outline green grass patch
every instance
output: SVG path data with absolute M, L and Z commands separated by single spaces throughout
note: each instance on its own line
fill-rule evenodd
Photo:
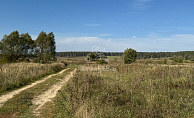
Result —
M 107 56 L 108 59 L 122 59 L 122 56 Z

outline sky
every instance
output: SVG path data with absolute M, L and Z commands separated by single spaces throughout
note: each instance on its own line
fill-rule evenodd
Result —
M 140 52 L 163 52 L 186 51 L 194 51 L 194 0 L 0 0 L 0 39 L 2 39 L 4 34 L 9 34 L 13 31 L 18 30 L 20 34 L 28 32 L 35 41 L 41 31 L 45 31 L 46 33 L 53 32 L 55 36 L 56 44 L 58 52 L 71 51 L 83 51 L 102 50 L 108 52 L 122 52 L 127 48 L 132 48 Z

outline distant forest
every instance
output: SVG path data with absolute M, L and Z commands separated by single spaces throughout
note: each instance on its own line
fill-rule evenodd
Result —
M 194 60 L 194 51 L 181 51 L 179 52 L 137 52 L 137 58 L 140 59 L 158 58 L 165 58 L 180 57 L 184 58 L 186 60 Z M 92 52 L 90 52 L 58 52 L 57 51 L 56 56 L 61 57 L 77 57 L 88 56 L 86 55 Z M 123 52 L 104 52 L 102 53 L 106 56 L 122 56 L 123 54 Z

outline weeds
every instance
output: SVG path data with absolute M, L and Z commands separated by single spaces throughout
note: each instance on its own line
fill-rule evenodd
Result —
M 38 79 L 43 76 L 56 72 L 57 72 L 63 69 L 65 67 L 61 64 L 44 64 L 26 63 L 14 63 L 10 64 L 4 64 L 0 66 L 0 93 L 2 93 L 9 90 L 20 87 L 21 86 L 28 84 Z
M 48 90 L 49 90 L 50 87 L 61 81 L 61 79 L 65 79 L 63 78 L 68 75 L 73 69 L 70 69 L 59 75 L 54 76 L 43 82 L 38 84 L 35 86 L 26 90 L 21 92 L 21 93 L 16 95 L 4 104 L 0 109 L 0 118 L 4 117 L 7 118 L 11 118 L 13 114 L 17 115 L 17 117 L 26 118 L 35 118 L 35 115 L 34 117 L 33 112 L 36 107 L 37 106 L 33 106 L 33 102 L 32 102 L 35 97 L 43 93 Z M 52 113 L 53 115 L 55 111 L 53 110 L 51 102 L 48 102 L 47 104 L 42 107 L 46 107 L 46 110 L 51 110 L 48 112 L 49 111 L 44 112 L 44 108 L 43 111 L 41 108 L 41 113 L 45 115 L 44 116 L 44 118 L 52 117 Z M 47 105 L 48 105 L 50 106 L 47 107 Z M 42 118 L 43 118 L 43 116 L 41 117 Z
M 68 84 L 60 94 L 58 98 L 57 107 L 61 116 L 78 117 L 119 117 L 126 118 L 131 117 L 146 118 L 151 117 L 155 118 L 170 117 L 175 117 L 179 118 L 188 117 L 194 117 L 194 92 L 193 94 L 194 88 L 193 84 L 194 80 L 194 69 L 191 67 L 172 66 L 157 64 L 133 63 L 135 64 L 126 65 L 119 63 L 112 63 L 108 66 L 117 68 L 117 71 L 105 71 L 97 72 L 79 71 L 77 74 Z M 92 67 L 94 65 L 87 65 Z M 61 104 L 60 102 L 64 103 L 66 104 Z

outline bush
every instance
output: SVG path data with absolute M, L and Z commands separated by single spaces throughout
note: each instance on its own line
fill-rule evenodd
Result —
M 173 59 L 174 62 L 183 63 L 183 59 L 184 61 L 183 57 L 179 56 L 174 56 Z
M 127 48 L 124 52 L 123 57 L 125 65 L 126 64 L 131 64 L 131 63 L 136 61 L 137 55 L 137 54 L 136 50 L 130 48 L 130 49 Z
M 87 55 L 87 60 L 92 60 L 90 61 L 98 60 L 99 59 L 99 55 L 97 53 L 93 52 Z
M 107 64 L 107 62 L 103 59 L 101 59 L 97 61 L 97 64 Z
M 164 59 L 163 64 L 167 64 L 167 59 Z
M 184 63 L 189 63 L 189 61 L 187 60 L 185 60 Z

